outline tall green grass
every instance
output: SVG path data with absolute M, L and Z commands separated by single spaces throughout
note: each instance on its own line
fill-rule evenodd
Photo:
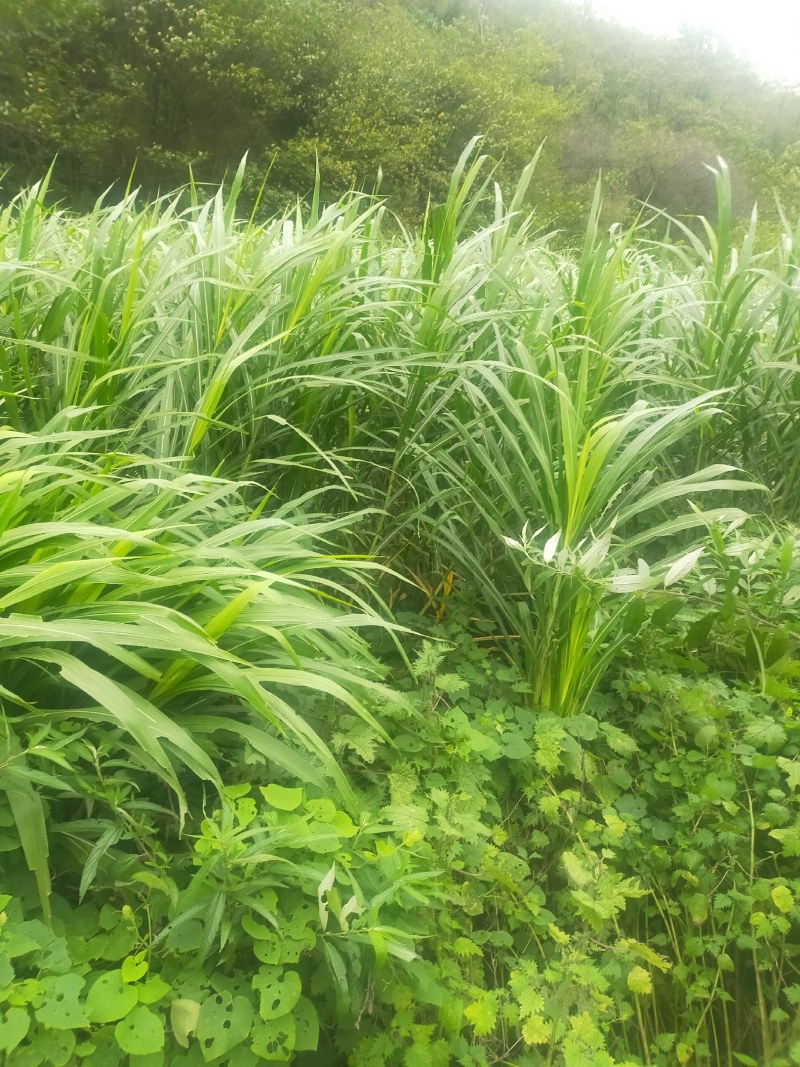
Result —
M 17 196 L 0 218 L 0 395 L 9 428 L 36 433 L 69 408 L 73 432 L 103 432 L 106 448 L 137 454 L 172 471 L 248 480 L 246 498 L 284 504 L 313 491 L 327 511 L 343 515 L 367 506 L 378 510 L 348 544 L 411 571 L 433 590 L 447 573 L 472 591 L 525 666 L 537 700 L 566 713 L 592 689 L 593 666 L 579 661 L 604 624 L 590 596 L 584 623 L 572 597 L 548 582 L 545 602 L 529 589 L 528 565 L 503 540 L 539 527 L 569 552 L 590 539 L 606 539 L 618 567 L 631 566 L 651 542 L 660 556 L 691 550 L 690 529 L 700 529 L 735 503 L 796 520 L 800 498 L 800 377 L 798 373 L 798 232 L 788 228 L 774 249 L 757 252 L 756 220 L 738 240 L 732 223 L 730 180 L 723 164 L 717 170 L 718 225 L 669 222 L 678 239 L 653 239 L 659 219 L 624 232 L 601 230 L 599 188 L 580 251 L 567 253 L 521 209 L 535 172 L 529 167 L 507 205 L 473 142 L 455 171 L 446 203 L 432 209 L 419 235 L 391 226 L 379 202 L 357 195 L 322 210 L 319 201 L 262 225 L 236 217 L 241 168 L 229 188 L 203 200 L 198 189 L 139 207 L 134 193 L 78 218 L 46 205 L 46 182 Z M 748 479 L 770 490 L 747 495 Z M 569 645 L 572 667 L 561 661 Z
M 142 205 L 133 192 L 76 216 L 49 203 L 46 180 L 12 199 L 0 216 L 0 777 L 47 915 L 52 835 L 58 832 L 83 868 L 82 892 L 110 838 L 104 820 L 81 818 L 99 807 L 131 825 L 143 814 L 178 831 L 245 759 L 265 761 L 290 779 L 332 793 L 356 817 L 360 800 L 329 745 L 341 715 L 359 717 L 383 737 L 383 710 L 396 700 L 372 651 L 371 634 L 394 632 L 385 601 L 400 598 L 442 616 L 453 590 L 469 603 L 475 622 L 522 671 L 530 705 L 564 717 L 582 713 L 640 625 L 647 597 L 666 598 L 708 553 L 724 559 L 723 531 L 757 513 L 765 526 L 800 520 L 800 230 L 788 225 L 773 248 L 761 248 L 755 217 L 741 235 L 732 221 L 729 175 L 717 168 L 718 221 L 647 219 L 626 232 L 602 229 L 599 187 L 581 248 L 568 251 L 525 210 L 536 172 L 532 163 L 507 201 L 474 142 L 461 157 L 444 204 L 431 206 L 420 233 L 403 231 L 376 199 L 357 195 L 323 208 L 318 189 L 310 204 L 264 223 L 238 216 L 242 170 L 210 197 L 197 187 Z M 101 769 L 109 763 L 126 768 L 125 787 Z M 46 797 L 58 795 L 60 815 L 49 811 Z

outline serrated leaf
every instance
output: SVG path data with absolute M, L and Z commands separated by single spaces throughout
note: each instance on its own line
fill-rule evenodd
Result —
M 785 915 L 791 912 L 795 904 L 794 896 L 789 888 L 783 885 L 779 885 L 772 888 L 770 895 L 773 903 L 778 910 Z
M 476 1037 L 488 1036 L 495 1028 L 497 1021 L 497 1008 L 494 999 L 489 995 L 484 995 L 464 1008 L 464 1014 L 471 1025 Z
M 552 1032 L 552 1028 L 542 1016 L 537 1014 L 527 1019 L 522 1029 L 522 1036 L 526 1044 L 533 1045 L 546 1044 L 551 1040 Z
M 629 989 L 636 995 L 650 995 L 653 990 L 651 974 L 643 968 L 637 965 L 632 968 L 627 977 L 627 984 Z
M 775 749 L 785 742 L 786 732 L 780 724 L 771 719 L 762 718 L 749 723 L 744 732 L 744 738 L 746 742 L 760 748 Z

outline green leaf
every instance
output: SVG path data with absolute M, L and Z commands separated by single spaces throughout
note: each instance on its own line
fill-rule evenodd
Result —
M 632 968 L 627 977 L 627 984 L 629 989 L 636 995 L 650 995 L 653 990 L 651 974 L 642 967 L 637 965 Z
M 497 1005 L 494 997 L 489 994 L 483 994 L 480 998 L 469 1004 L 464 1010 L 464 1014 L 471 1025 L 476 1037 L 483 1037 L 492 1033 L 497 1023 Z
M 252 988 L 260 994 L 260 1002 L 259 1013 L 262 1019 L 267 1020 L 279 1018 L 292 1010 L 300 998 L 302 989 L 300 977 L 296 971 L 284 969 L 278 966 L 261 966 L 252 980 Z
M 734 779 L 726 775 L 722 775 L 712 772 L 707 775 L 701 788 L 701 795 L 707 799 L 715 802 L 722 801 L 730 801 L 734 796 L 736 792 L 736 783 Z
M 121 976 L 123 981 L 127 983 L 133 983 L 139 980 L 148 971 L 147 953 L 143 951 L 132 956 L 128 956 L 122 961 L 121 968 Z
M 313 1003 L 306 998 L 301 996 L 293 1010 L 296 1034 L 294 1047 L 296 1051 L 316 1051 L 319 1039 L 319 1023 L 317 1011 Z
M 762 718 L 753 721 L 746 728 L 744 732 L 745 741 L 759 748 L 775 749 L 784 743 L 786 739 L 786 732 L 780 724 L 771 719 Z
M 86 1006 L 80 1002 L 80 995 L 86 981 L 81 975 L 71 974 L 44 977 L 41 982 L 41 993 L 39 999 L 42 1003 L 35 1010 L 35 1016 L 40 1023 L 52 1029 L 74 1030 L 87 1026 L 89 1021 Z
M 179 998 L 172 1001 L 170 1007 L 170 1021 L 173 1034 L 178 1044 L 184 1048 L 189 1048 L 189 1037 L 196 1033 L 201 1005 L 198 1001 L 185 998 Z
M 138 1001 L 137 991 L 123 981 L 121 971 L 118 969 L 101 975 L 94 983 L 87 994 L 86 1005 L 90 1020 L 97 1023 L 115 1022 L 125 1017 L 136 1005 Z
M 249 1035 L 253 1019 L 253 1007 L 249 1000 L 242 996 L 233 997 L 228 993 L 218 993 L 207 998 L 201 1006 L 196 1028 L 196 1033 L 204 1059 L 210 1061 L 227 1054 L 230 1050 L 241 1043 Z
M 71 1067 L 77 1038 L 72 1030 L 62 1029 L 53 1030 L 42 1030 L 30 1040 L 30 1044 L 15 1051 L 13 1058 L 14 1067 L 26 1067 L 25 1058 L 27 1057 L 30 1064 L 38 1065 L 46 1062 L 51 1067 Z
M 25 1037 L 30 1027 L 30 1017 L 27 1010 L 21 1007 L 12 1006 L 6 1009 L 0 1018 L 0 1050 L 10 1055 Z
M 45 922 L 49 923 L 51 919 L 50 904 L 51 883 L 49 869 L 49 849 L 43 802 L 40 796 L 31 783 L 24 757 L 14 733 L 7 733 L 0 741 L 0 763 L 5 764 L 0 780 L 0 788 L 5 791 L 28 867 L 36 879 L 40 903 Z
M 295 1048 L 296 1036 L 295 1020 L 292 1014 L 287 1014 L 279 1018 L 266 1020 L 262 1019 L 256 1019 L 253 1024 L 251 1035 L 251 1050 L 262 1059 L 269 1061 L 284 1061 L 290 1059 L 291 1055 Z
M 153 975 L 143 983 L 139 984 L 136 989 L 140 1003 L 147 1004 L 155 1003 L 169 993 L 172 987 L 158 975 Z
M 164 1046 L 165 1039 L 164 1026 L 161 1018 L 147 1007 L 140 1004 L 115 1026 L 114 1033 L 120 1048 L 131 1055 L 146 1055 L 157 1052 Z
M 775 906 L 781 913 L 786 914 L 792 911 L 795 905 L 795 900 L 792 892 L 787 886 L 779 885 L 771 889 L 770 894 L 772 901 Z
M 303 790 L 299 788 L 289 788 L 274 784 L 264 787 L 260 787 L 260 791 L 268 804 L 277 809 L 284 811 L 294 811 L 303 801 Z

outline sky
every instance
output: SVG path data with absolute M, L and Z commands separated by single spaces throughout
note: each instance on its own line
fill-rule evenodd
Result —
M 800 0 L 759 0 L 755 4 L 746 0 L 591 0 L 589 6 L 595 15 L 659 35 L 676 34 L 683 24 L 697 30 L 708 31 L 722 39 L 734 52 L 746 58 L 764 79 L 792 85 L 800 85 Z

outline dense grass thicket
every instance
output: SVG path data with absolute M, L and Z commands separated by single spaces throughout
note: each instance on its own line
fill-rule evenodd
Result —
M 717 223 L 646 218 L 632 230 L 602 229 L 599 189 L 575 252 L 524 212 L 534 165 L 505 198 L 473 143 L 419 232 L 406 232 L 377 200 L 356 195 L 256 224 L 236 213 L 244 172 L 210 198 L 197 186 L 147 204 L 130 195 L 78 216 L 50 205 L 45 182 L 19 194 L 0 215 L 0 1055 L 6 1067 L 190 1067 L 284 1062 L 379 1067 L 654 1067 L 800 1064 L 800 687 L 800 373 L 800 229 L 787 221 L 773 248 L 733 226 L 728 169 L 717 165 Z

